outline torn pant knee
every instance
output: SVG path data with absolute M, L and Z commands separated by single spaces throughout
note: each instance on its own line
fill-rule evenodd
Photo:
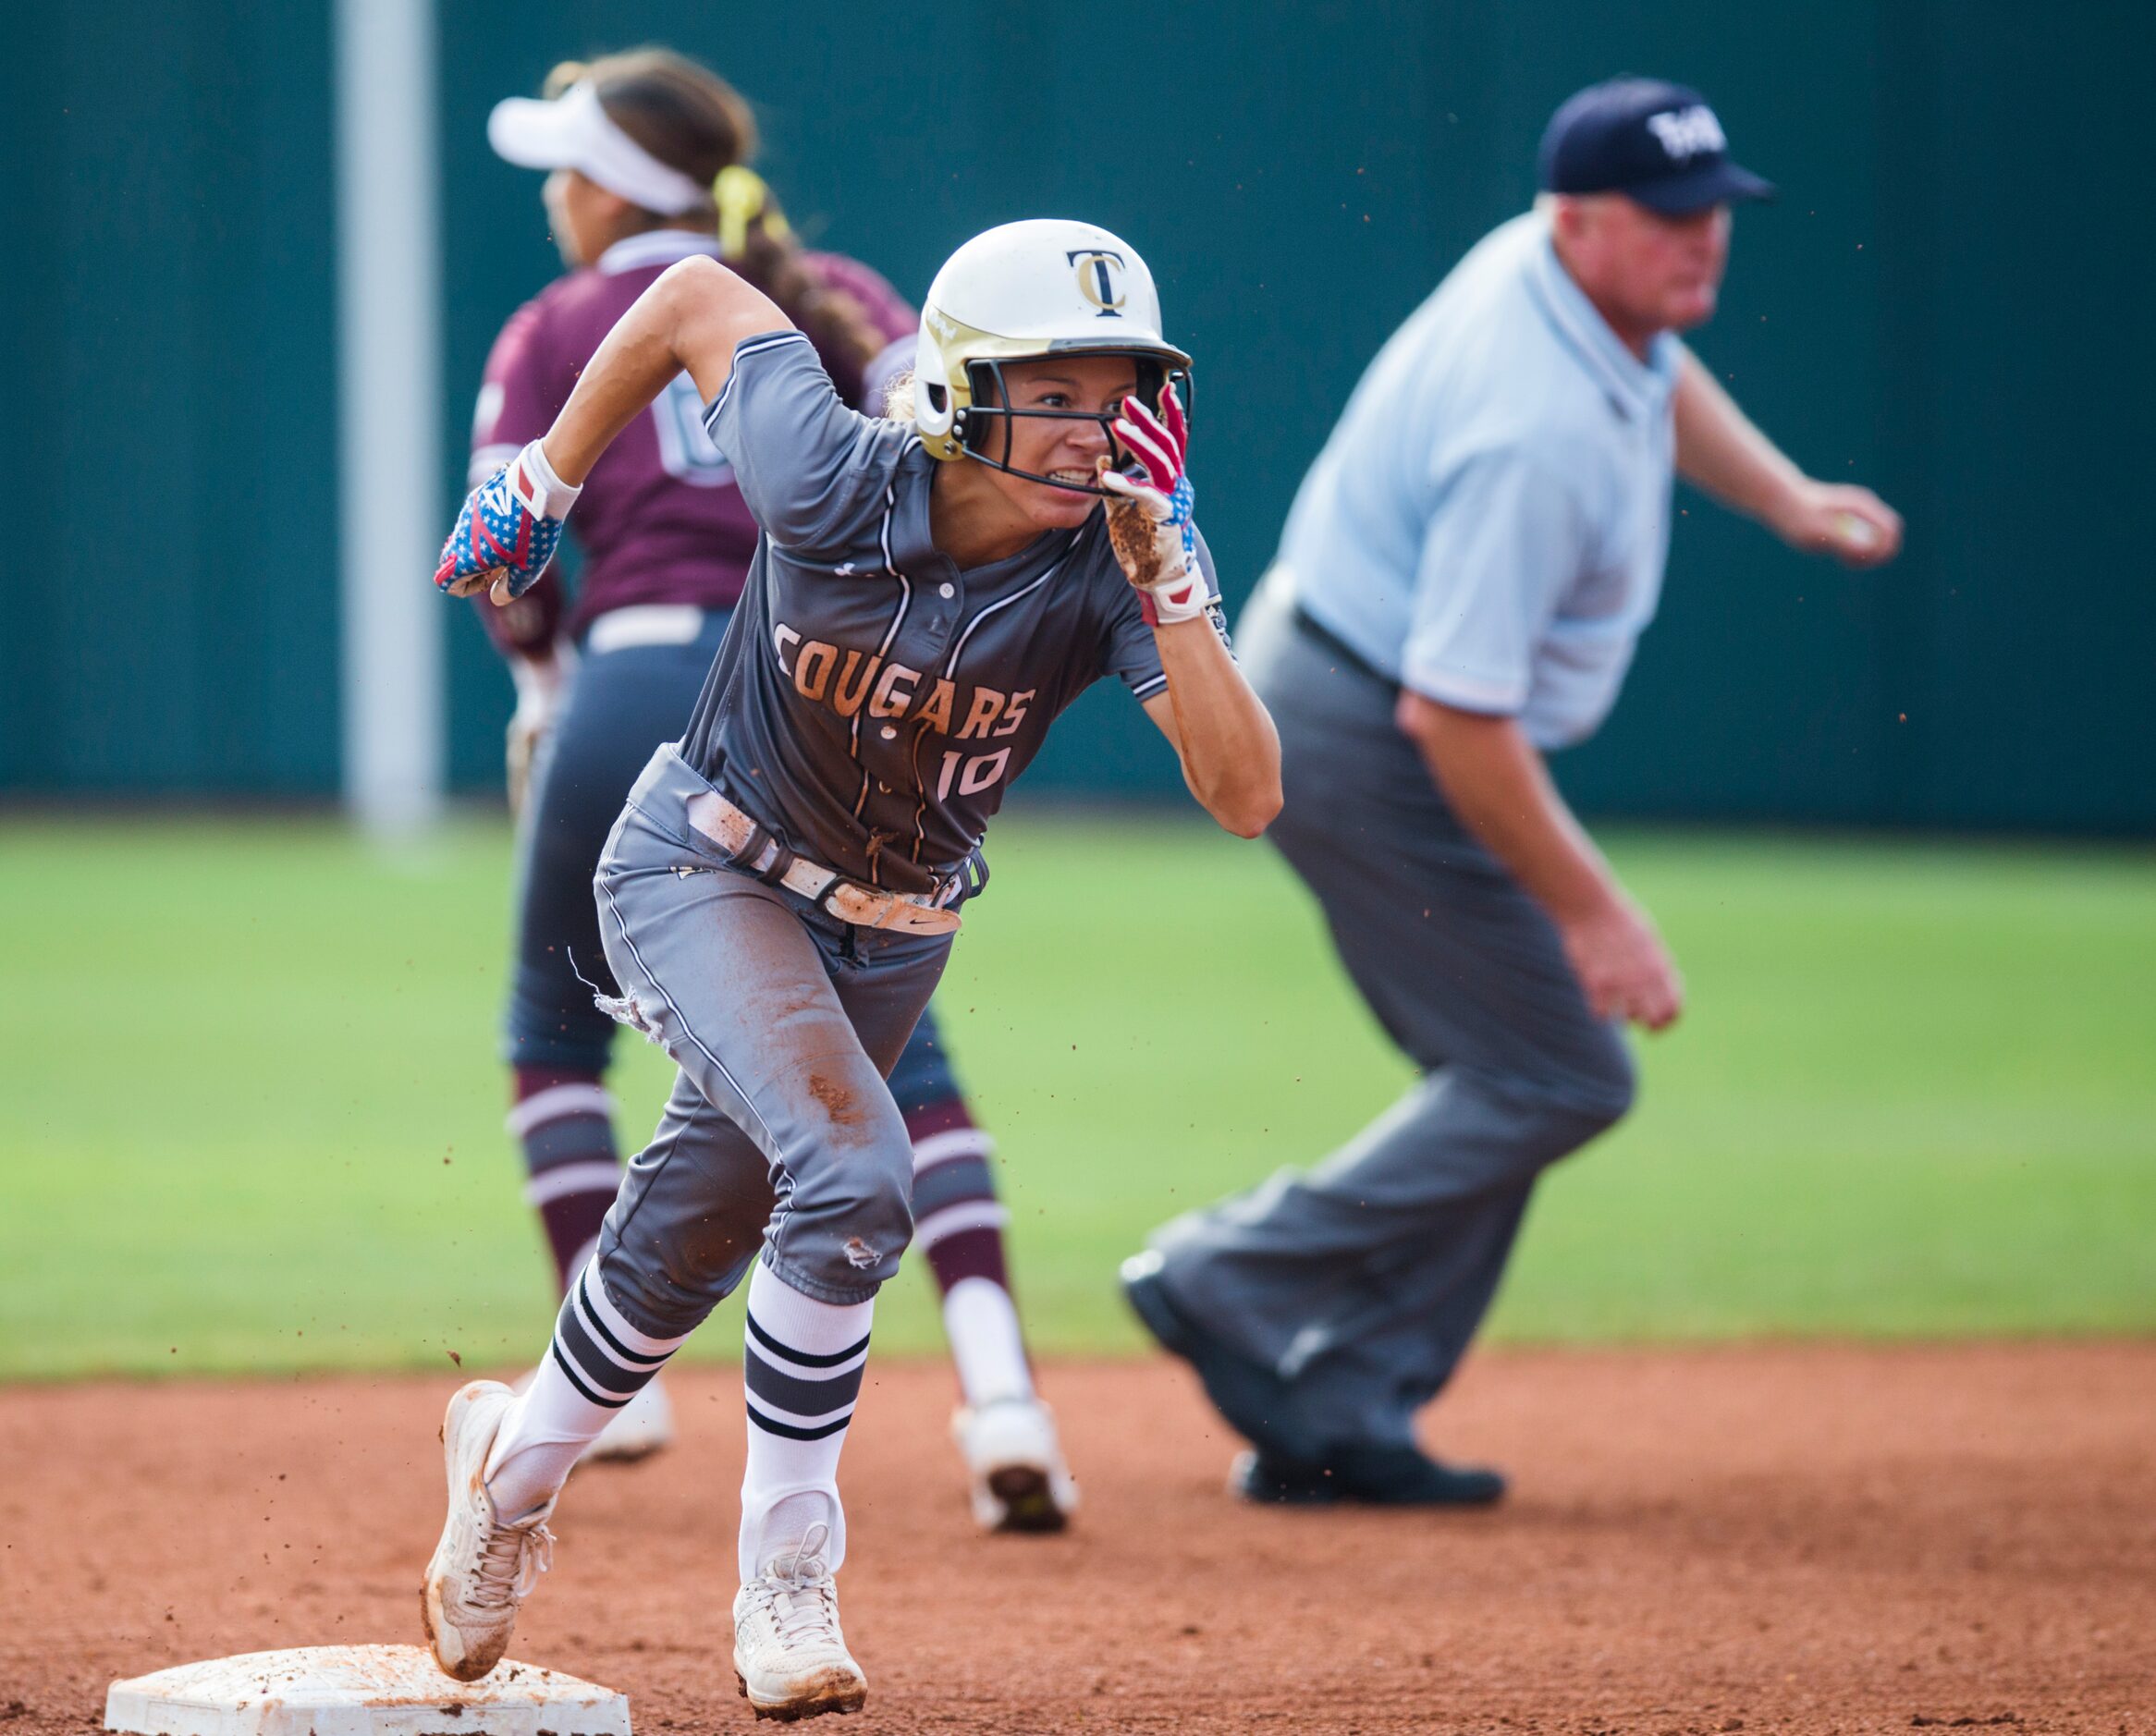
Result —
M 878 1083 L 882 1102 L 874 1107 L 875 1137 L 852 1147 L 836 1146 L 806 1155 L 790 1174 L 790 1190 L 773 1223 L 769 1261 L 774 1272 L 791 1287 L 821 1301 L 841 1305 L 867 1300 L 896 1273 L 913 1231 L 912 1148 L 900 1116 Z

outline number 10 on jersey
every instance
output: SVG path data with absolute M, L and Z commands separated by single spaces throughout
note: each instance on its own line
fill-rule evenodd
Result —
M 995 784 L 1004 774 L 1011 751 L 1007 748 L 989 754 L 968 757 L 954 750 L 943 753 L 936 797 L 939 802 L 947 801 L 954 794 L 974 795 Z

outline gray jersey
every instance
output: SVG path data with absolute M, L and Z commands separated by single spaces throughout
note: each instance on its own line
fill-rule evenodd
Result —
M 932 544 L 928 501 L 935 465 L 908 424 L 865 417 L 845 406 L 803 335 L 790 330 L 745 338 L 737 348 L 733 373 L 704 418 L 762 532 L 738 609 L 680 745 L 690 764 L 798 852 L 856 879 L 902 891 L 925 891 L 974 850 L 1010 784 L 1035 754 L 1052 720 L 1093 681 L 1113 673 L 1142 701 L 1167 686 L 1151 630 L 1110 549 L 1100 512 L 1075 530 L 1047 532 L 1009 559 L 962 571 Z M 1200 543 L 1199 562 L 1212 584 L 1211 560 Z

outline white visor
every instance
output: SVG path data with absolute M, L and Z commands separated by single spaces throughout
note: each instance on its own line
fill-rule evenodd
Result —
M 497 103 L 488 118 L 488 143 L 500 157 L 515 165 L 538 169 L 572 169 L 640 208 L 671 217 L 710 205 L 712 191 L 683 173 L 659 162 L 608 118 L 592 84 L 582 80 L 556 100 L 512 98 Z

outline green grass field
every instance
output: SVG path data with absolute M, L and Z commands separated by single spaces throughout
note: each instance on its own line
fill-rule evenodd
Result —
M 0 1377 L 345 1366 L 507 1363 L 535 1352 L 551 1313 L 545 1263 L 507 1136 L 493 1029 L 505 958 L 508 831 L 469 821 L 407 856 L 381 856 L 327 820 L 0 821 Z M 1510 1339 L 1602 1340 L 1793 1334 L 2120 1333 L 2156 1329 L 2156 857 L 2146 851 L 1618 834 L 1611 853 L 1661 921 L 1689 976 L 1691 1009 L 1677 1031 L 1644 1045 L 1645 1093 L 1637 1116 L 1544 1185 L 1494 1326 Z M 1137 1345 L 1111 1284 L 1117 1262 L 1163 1216 L 1328 1149 L 1386 1104 L 1406 1075 L 1339 978 L 1305 899 L 1270 853 L 1190 824 L 1018 815 L 999 828 L 995 888 L 970 917 L 939 1002 L 983 1115 L 1000 1137 L 1022 1298 L 1040 1349 L 1118 1352 Z M 925 1278 L 887 1291 L 878 1343 L 923 1351 L 938 1341 Z M 624 1041 L 624 1140 L 638 1143 L 667 1084 L 663 1057 Z M 1115 895 L 1141 884 L 1209 889 L 1199 921 L 1164 919 L 1161 902 Z M 719 1329 L 699 1350 L 730 1360 L 739 1339 Z

